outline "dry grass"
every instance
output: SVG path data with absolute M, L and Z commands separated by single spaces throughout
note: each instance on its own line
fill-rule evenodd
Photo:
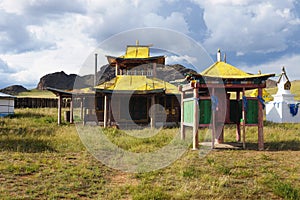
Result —
M 265 132 L 266 151 L 256 151 L 257 134 L 255 128 L 247 128 L 247 150 L 212 150 L 204 157 L 199 157 L 199 151 L 188 150 L 182 157 L 166 168 L 146 173 L 126 173 L 106 167 L 94 158 L 83 146 L 78 136 L 74 125 L 64 124 L 60 126 L 56 126 L 56 109 L 16 109 L 16 117 L 0 119 L 0 199 L 58 199 L 62 198 L 73 199 L 218 199 L 300 199 L 300 175 L 300 124 L 279 124 L 266 123 Z M 117 132 L 113 129 L 105 129 L 106 133 L 116 145 L 122 146 L 126 142 L 125 148 L 137 152 L 141 151 L 147 144 L 154 150 L 158 146 L 154 143 L 164 144 L 172 138 L 175 129 L 165 129 L 166 136 L 157 135 L 154 140 L 127 138 L 122 131 Z M 228 126 L 225 131 L 225 142 L 234 142 L 234 127 Z M 201 134 L 205 134 L 205 130 L 200 130 Z

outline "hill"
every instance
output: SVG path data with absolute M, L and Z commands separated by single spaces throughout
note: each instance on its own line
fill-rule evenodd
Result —
M 93 86 L 94 82 L 94 76 L 93 74 L 81 76 L 74 74 L 69 75 L 62 71 L 61 72 L 57 72 L 45 75 L 40 80 L 37 86 L 37 89 L 44 90 L 49 87 L 66 90 L 70 90 L 74 88 L 83 88 Z M 184 66 L 177 64 L 173 65 L 168 65 L 157 67 L 157 78 L 164 80 L 168 82 L 184 78 L 186 73 L 195 73 L 195 71 L 184 67 Z M 100 84 L 110 80 L 115 77 L 115 68 L 108 65 L 103 65 L 100 69 L 97 74 L 98 79 L 96 84 Z
M 13 85 L 2 89 L 0 89 L 0 92 L 7 94 L 13 95 L 17 95 L 22 92 L 27 92 L 28 90 L 24 87 L 20 85 Z

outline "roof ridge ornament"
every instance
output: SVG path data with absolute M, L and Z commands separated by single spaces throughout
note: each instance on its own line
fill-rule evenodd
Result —
M 221 51 L 219 47 L 217 54 L 217 62 L 221 62 Z

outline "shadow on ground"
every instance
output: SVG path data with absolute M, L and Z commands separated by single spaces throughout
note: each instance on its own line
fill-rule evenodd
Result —
M 7 138 L 5 139 L 0 139 L 0 151 L 4 151 L 23 152 L 30 153 L 49 152 L 56 152 L 56 150 L 48 144 L 51 142 L 46 140 L 30 139 L 11 139 Z

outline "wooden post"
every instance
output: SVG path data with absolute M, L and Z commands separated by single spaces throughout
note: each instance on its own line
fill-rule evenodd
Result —
M 246 124 L 246 112 L 244 106 L 244 98 L 242 101 L 242 117 L 243 133 L 243 139 L 242 137 L 243 149 L 247 148 L 246 147 L 245 141 L 246 135 L 245 137 L 246 132 L 245 128 Z M 243 88 L 243 98 L 245 95 L 245 88 Z
M 104 125 L 103 125 L 105 129 L 107 126 L 107 108 L 108 98 L 107 94 L 105 94 L 104 99 L 104 122 L 103 120 Z
M 62 124 L 61 123 L 61 112 L 62 108 L 61 110 L 62 98 L 60 94 L 58 97 L 58 125 Z
M 259 100 L 258 103 L 258 149 L 260 150 L 264 150 L 264 143 L 263 126 L 263 106 L 261 102 Z M 258 96 L 262 97 L 262 88 L 258 88 Z
M 155 116 L 156 112 L 155 107 L 155 95 L 152 95 L 151 98 L 151 111 L 150 115 L 151 117 L 150 121 L 151 123 L 151 128 L 155 128 L 156 122 Z
M 118 72 L 119 68 L 118 63 L 116 63 L 115 70 L 115 76 L 118 76 Z
M 156 77 L 157 75 L 157 63 L 153 63 L 153 74 L 152 72 L 153 77 Z
M 108 100 L 107 102 L 108 106 L 108 123 L 111 128 L 112 119 L 111 121 L 111 118 L 112 113 L 111 110 L 112 112 L 111 101 L 111 97 L 108 97 L 107 101 Z
M 210 148 L 214 149 L 215 147 L 215 143 L 216 127 L 216 114 L 215 112 L 217 111 L 213 110 L 212 111 L 212 147 Z M 211 96 L 214 96 L 215 94 L 215 90 L 216 89 L 212 88 L 212 92 Z
M 185 140 L 185 133 L 184 118 L 184 104 L 185 92 L 182 91 L 181 94 L 181 139 L 184 140 Z M 181 88 L 182 90 L 182 87 Z
M 84 99 L 82 96 L 80 99 L 80 119 L 83 120 L 83 113 L 84 115 L 83 110 L 83 103 Z
M 70 123 L 74 123 L 73 112 L 73 97 L 71 97 L 70 106 Z
M 241 133 L 240 122 L 240 118 L 238 118 L 238 120 L 236 124 L 236 141 L 239 142 L 241 141 Z M 240 97 L 240 91 L 237 91 L 236 94 L 236 98 L 237 102 L 238 104 L 239 103 Z M 239 111 L 239 107 L 237 103 L 237 107 L 236 109 Z
M 198 131 L 199 123 L 199 102 L 198 104 L 199 99 L 199 95 L 197 86 L 195 85 L 193 90 L 194 102 L 194 113 L 193 130 L 193 150 L 197 150 L 199 147 Z

